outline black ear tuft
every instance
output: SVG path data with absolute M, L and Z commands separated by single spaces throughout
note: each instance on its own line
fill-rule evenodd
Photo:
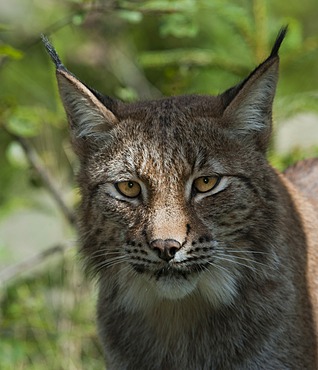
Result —
M 269 57 L 270 58 L 277 56 L 278 54 L 279 49 L 286 35 L 288 28 L 288 26 L 283 26 L 285 27 L 282 27 L 277 37 L 273 47 L 271 53 Z
M 66 69 L 60 59 L 55 49 L 49 40 L 48 37 L 42 34 L 41 33 L 41 38 L 44 45 L 48 53 L 55 65 L 57 70 L 66 70 Z

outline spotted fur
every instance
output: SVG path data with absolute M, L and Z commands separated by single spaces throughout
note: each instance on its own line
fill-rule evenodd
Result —
M 51 44 L 47 48 L 56 64 L 60 92 L 69 120 L 73 144 L 81 165 L 78 177 L 82 198 L 78 219 L 81 253 L 88 271 L 97 277 L 99 286 L 97 322 L 108 370 L 145 370 L 278 369 L 317 369 L 317 256 L 318 242 L 317 211 L 311 201 L 318 196 L 317 187 L 311 186 L 309 198 L 299 179 L 302 173 L 318 184 L 317 160 L 305 166 L 300 165 L 284 175 L 278 174 L 267 162 L 266 153 L 271 131 L 271 111 L 278 75 L 278 50 L 287 30 L 282 30 L 269 57 L 241 83 L 219 96 L 181 96 L 152 101 L 127 104 L 105 97 L 81 83 L 61 63 Z M 141 194 L 131 199 L 120 192 L 116 184 L 124 180 L 139 183 Z M 217 184 L 205 193 L 198 192 L 193 184 L 197 178 L 217 176 Z

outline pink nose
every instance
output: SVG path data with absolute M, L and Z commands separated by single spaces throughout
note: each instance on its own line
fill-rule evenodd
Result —
M 166 261 L 173 259 L 177 251 L 181 248 L 181 244 L 177 241 L 173 239 L 164 239 L 166 240 L 160 239 L 156 239 L 150 243 L 150 247 L 158 254 L 159 258 L 160 258 Z

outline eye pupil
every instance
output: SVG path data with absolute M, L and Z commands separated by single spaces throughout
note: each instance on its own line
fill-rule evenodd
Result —
M 204 177 L 203 180 L 204 183 L 207 184 L 209 183 L 210 179 L 208 177 Z
M 130 189 L 133 188 L 134 184 L 133 182 L 128 182 L 128 184 L 127 184 Z

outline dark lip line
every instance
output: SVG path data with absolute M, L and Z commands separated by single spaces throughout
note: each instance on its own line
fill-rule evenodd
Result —
M 156 271 L 155 270 L 154 276 L 157 281 L 162 277 L 170 277 L 178 278 L 183 278 L 186 280 L 190 272 L 186 271 L 179 271 L 174 268 L 169 267 L 171 268 L 165 266 Z
M 164 266 L 154 270 L 149 269 L 144 267 L 144 266 L 137 263 L 133 263 L 131 264 L 134 269 L 140 269 L 139 272 L 149 274 L 150 276 L 154 276 L 157 281 L 162 277 L 182 278 L 187 279 L 189 275 L 195 275 L 205 271 L 203 270 L 210 265 L 212 261 L 209 261 L 184 268 L 177 268 L 173 266 Z

